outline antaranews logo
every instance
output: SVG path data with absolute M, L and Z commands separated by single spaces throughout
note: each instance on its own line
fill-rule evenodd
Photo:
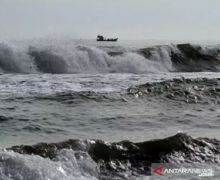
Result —
M 209 168 L 193 167 L 193 165 L 185 167 L 177 167 L 177 165 L 173 165 L 168 163 L 162 163 L 160 164 L 152 164 L 151 167 L 151 175 L 162 176 L 168 175 L 177 176 L 191 176 L 208 177 L 213 177 L 214 175 L 214 170 L 211 168 Z
M 158 175 L 163 176 L 163 173 L 164 167 L 161 165 L 157 167 L 153 167 L 152 169 L 153 173 L 157 174 Z

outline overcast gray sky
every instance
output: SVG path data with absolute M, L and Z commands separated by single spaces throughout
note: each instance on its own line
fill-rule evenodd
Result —
M 108 36 L 116 36 L 122 39 L 156 39 L 179 40 L 191 39 L 192 40 L 220 40 L 220 0 L 0 0 L 0 38 L 28 38 L 50 36 L 67 36 L 75 38 L 94 38 L 99 33 Z

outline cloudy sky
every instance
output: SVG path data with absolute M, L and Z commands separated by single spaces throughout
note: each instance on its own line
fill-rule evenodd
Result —
M 108 36 L 116 36 L 122 39 L 147 39 L 188 40 L 220 40 L 220 0 L 0 0 L 0 38 L 30 38 L 52 36 L 67 36 L 75 38 L 93 38 L 99 33 Z

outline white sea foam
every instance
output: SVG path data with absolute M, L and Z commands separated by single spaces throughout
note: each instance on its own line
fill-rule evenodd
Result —
M 96 164 L 87 154 L 78 152 L 75 152 L 71 150 L 62 150 L 59 154 L 56 159 L 52 160 L 38 156 L 32 155 L 22 155 L 14 152 L 2 151 L 0 153 L 0 179 L 3 180 L 62 180 L 97 180 L 97 173 Z M 77 157 L 76 153 L 78 153 Z
M 67 43 L 69 44 L 62 43 L 58 44 L 31 44 L 20 46 L 13 44 L 6 44 L 4 43 L 0 44 L 0 68 L 2 72 L 21 73 L 34 73 L 38 72 L 55 73 L 124 73 L 134 73 L 138 74 L 142 73 L 163 72 L 167 72 L 172 70 L 172 63 L 170 59 L 168 50 L 165 48 L 161 48 L 153 53 L 153 60 L 148 59 L 142 56 L 134 51 L 128 50 L 116 56 L 110 56 L 103 48 L 92 46 L 79 45 L 72 43 L 73 44 Z

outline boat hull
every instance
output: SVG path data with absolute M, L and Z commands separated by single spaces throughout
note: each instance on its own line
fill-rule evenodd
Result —
M 97 39 L 97 41 L 102 41 L 115 42 L 119 39 L 117 38 L 113 39 Z

